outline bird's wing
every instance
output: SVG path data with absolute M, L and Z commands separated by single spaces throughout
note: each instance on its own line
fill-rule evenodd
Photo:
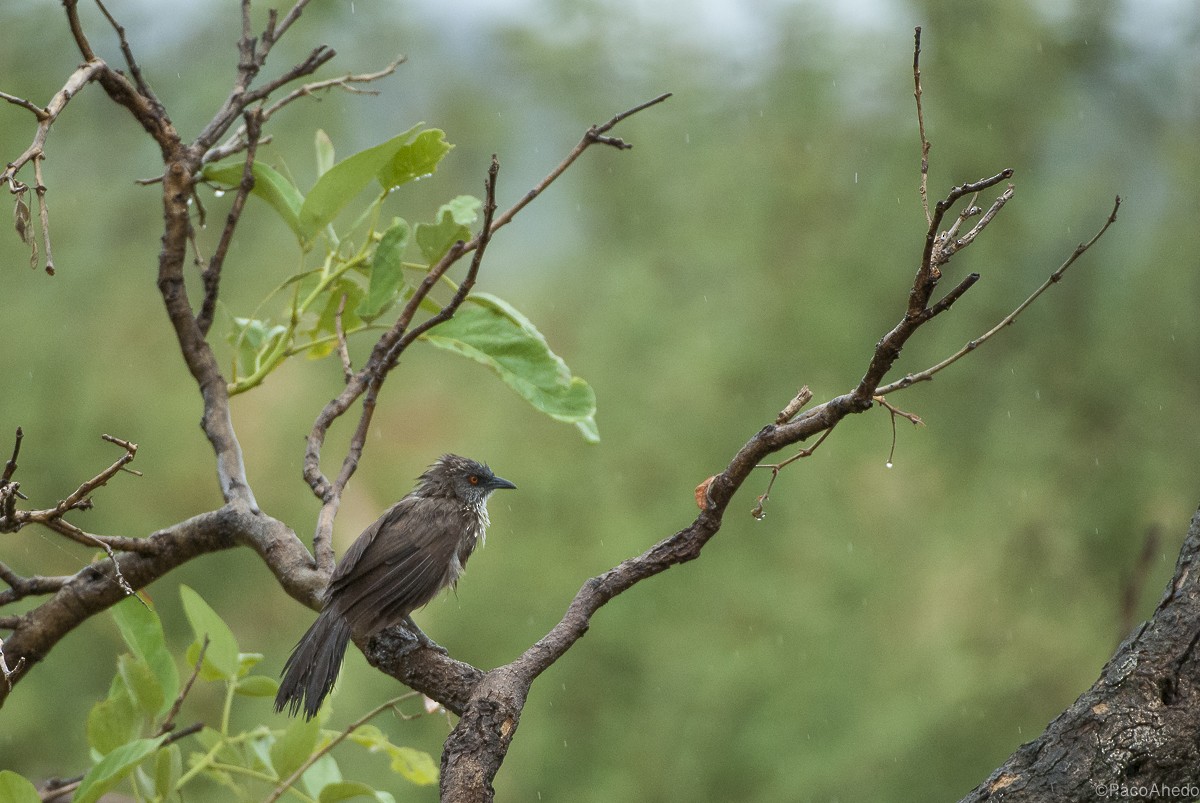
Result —
M 448 583 L 447 575 L 466 524 L 457 504 L 430 499 L 417 500 L 406 498 L 389 509 L 356 540 L 336 570 L 327 592 L 329 601 L 348 621 L 355 632 L 370 633 L 401 620 L 414 610 L 426 604 Z

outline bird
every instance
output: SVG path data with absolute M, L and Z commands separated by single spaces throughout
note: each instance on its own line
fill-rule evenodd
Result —
M 274 709 L 280 713 L 286 706 L 290 717 L 303 710 L 306 720 L 312 719 L 335 684 L 350 637 L 367 637 L 391 625 L 404 623 L 428 642 L 408 617 L 448 587 L 454 588 L 477 544 L 483 545 L 489 523 L 486 500 L 496 490 L 517 488 L 513 483 L 494 474 L 487 464 L 453 454 L 444 454 L 417 479 L 416 487 L 362 532 L 337 565 L 326 588 L 321 613 L 294 648 L 284 666 Z

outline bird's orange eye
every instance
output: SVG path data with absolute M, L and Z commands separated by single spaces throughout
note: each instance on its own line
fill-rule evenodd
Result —
M 473 485 L 477 485 L 480 481 L 479 475 L 470 475 L 468 479 L 469 483 Z

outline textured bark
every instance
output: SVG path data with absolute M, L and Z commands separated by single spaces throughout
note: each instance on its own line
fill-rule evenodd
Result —
M 1133 631 L 1105 666 L 1097 682 L 1049 725 L 1040 737 L 1024 745 L 962 801 L 1043 801 L 1061 803 L 1102 799 L 1195 799 L 1200 796 L 1200 662 L 1196 653 L 1200 637 L 1200 514 L 1198 510 L 1191 522 L 1173 576 L 1152 618 Z

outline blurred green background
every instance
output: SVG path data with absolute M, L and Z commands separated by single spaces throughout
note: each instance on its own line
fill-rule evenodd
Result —
M 435 177 L 397 193 L 391 211 L 418 221 L 457 193 L 480 194 L 489 154 L 500 154 L 502 209 L 547 173 L 590 125 L 666 90 L 676 96 L 620 125 L 633 150 L 595 149 L 494 241 L 478 286 L 518 305 L 598 393 L 601 445 L 534 413 L 485 370 L 424 346 L 411 349 L 385 389 L 370 442 L 336 524 L 339 552 L 442 451 L 484 458 L 521 490 L 493 501 L 491 538 L 459 588 L 416 617 L 455 656 L 486 668 L 509 661 L 556 622 L 580 583 L 687 524 L 696 512 L 691 492 L 806 383 L 820 401 L 854 386 L 876 341 L 901 315 L 923 241 L 911 69 L 912 27 L 921 24 L 931 195 L 1012 166 L 1017 195 L 979 241 L 952 263 L 948 282 L 976 270 L 984 279 L 904 350 L 900 371 L 924 369 L 998 321 L 1101 225 L 1117 193 L 1125 200 L 1117 226 L 1011 329 L 933 381 L 890 398 L 929 426 L 902 425 L 889 471 L 890 419 L 878 410 L 845 422 L 817 453 L 778 478 L 763 522 L 749 516 L 767 473 L 745 487 L 702 559 L 640 585 L 599 612 L 588 635 L 536 683 L 496 789 L 499 801 L 947 800 L 963 795 L 1090 685 L 1120 638 L 1121 597 L 1150 527 L 1163 527 L 1136 615 L 1152 611 L 1199 496 L 1197 435 L 1200 170 L 1200 11 L 1188 0 L 921 2 L 640 2 L 388 3 L 357 0 L 312 6 L 271 59 L 271 76 L 321 42 L 340 52 L 322 75 L 375 70 L 400 52 L 409 58 L 376 98 L 334 93 L 281 112 L 261 157 L 311 183 L 313 130 L 326 129 L 342 157 L 426 120 L 457 145 Z M 142 478 L 120 475 L 75 522 L 93 532 L 139 536 L 220 504 L 196 390 L 179 357 L 154 285 L 161 210 L 156 188 L 133 185 L 160 170 L 154 147 L 129 117 L 92 86 L 75 98 L 50 135 L 46 167 L 58 276 L 35 272 L 11 228 L 0 237 L 0 291 L 4 314 L 0 454 L 16 425 L 26 430 L 18 477 L 33 506 L 49 506 L 117 456 L 103 432 L 137 441 Z M 121 644 L 111 617 L 98 616 L 60 644 L 0 711 L 0 765 L 38 779 L 85 769 L 84 713 L 107 689 Z M 191 139 L 229 89 L 239 25 L 233 3 L 109 2 L 184 138 Z M 340 381 L 336 362 L 295 360 L 233 405 L 251 480 L 262 507 L 309 537 L 318 507 L 299 475 L 305 433 Z M 273 675 L 313 615 L 278 590 L 256 555 L 241 549 L 199 560 L 150 587 L 180 654 L 189 641 L 177 584 L 196 586 Z M 0 89 L 45 103 L 78 61 L 57 3 L 16 2 L 1 11 Z M 253 200 L 225 271 L 222 296 L 231 313 L 245 315 L 299 260 L 291 235 L 264 205 Z M 0 536 L 0 559 L 24 574 L 70 574 L 90 553 L 41 530 Z M 351 651 L 331 723 L 344 725 L 398 689 Z M 344 768 L 413 801 L 437 795 L 390 779 L 384 757 L 345 755 Z M 438 753 L 447 723 L 381 721 L 395 741 Z M 10 161 L 32 138 L 30 114 L 0 107 L 0 152 Z M 84 4 L 91 38 L 105 59 L 120 62 L 110 29 Z M 207 198 L 206 254 L 230 200 Z M 215 717 L 216 694 L 198 692 L 183 719 Z M 244 720 L 278 723 L 265 701 L 243 705 Z M 348 435 L 340 426 L 325 451 L 330 472 Z

